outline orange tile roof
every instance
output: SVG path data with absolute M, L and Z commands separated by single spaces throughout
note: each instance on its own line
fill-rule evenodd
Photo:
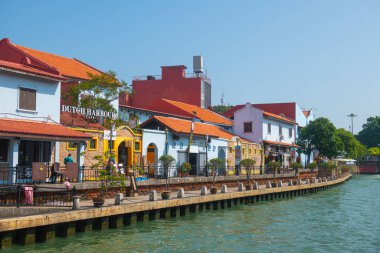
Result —
M 82 115 L 78 114 L 73 114 L 66 112 L 61 112 L 60 115 L 60 123 L 65 126 L 68 127 L 78 127 L 88 129 L 99 130 L 103 130 L 104 128 L 102 125 L 91 120 Z
M 102 74 L 102 72 L 76 59 L 64 57 L 49 53 L 44 52 L 18 45 L 14 45 L 19 49 L 28 54 L 49 65 L 56 68 L 62 75 L 75 78 L 87 80 L 89 78 L 87 73 L 96 74 Z
M 263 142 L 267 144 L 274 145 L 285 146 L 294 147 L 298 147 L 297 145 L 293 144 L 292 144 L 281 142 L 272 141 L 264 140 Z
M 71 129 L 58 124 L 53 123 L 49 123 L 29 120 L 7 119 L 2 118 L 0 121 L 0 135 L 5 136 L 9 136 L 22 137 L 27 136 L 38 137 L 46 139 L 57 140 L 70 140 L 74 139 L 83 140 L 90 139 L 91 136 Z
M 191 114 L 196 113 L 196 117 L 203 121 L 232 126 L 233 122 L 229 119 L 223 116 L 208 109 L 203 108 L 193 105 L 181 102 L 166 99 L 162 99 L 165 101 Z
M 295 124 L 295 121 L 289 118 L 285 117 L 275 114 L 264 111 L 263 110 L 263 115 L 269 117 L 275 118 L 291 124 Z
M 54 79 L 62 81 L 62 80 L 66 80 L 66 78 L 60 75 L 53 74 L 48 72 L 33 68 L 29 66 L 17 63 L 6 61 L 0 60 L 0 69 L 14 72 L 18 72 L 24 74 L 45 78 Z
M 181 134 L 190 134 L 191 130 L 191 125 L 192 121 L 188 120 L 169 117 L 158 116 L 154 116 L 140 125 L 142 127 L 147 124 L 153 120 L 156 120 L 167 127 L 172 131 Z M 193 135 L 200 135 L 204 136 L 208 135 L 210 136 L 217 137 L 229 140 L 236 136 L 225 130 L 217 126 L 210 124 L 198 122 L 194 122 L 194 126 Z M 242 138 L 238 136 L 243 142 L 248 142 L 252 143 L 252 142 Z

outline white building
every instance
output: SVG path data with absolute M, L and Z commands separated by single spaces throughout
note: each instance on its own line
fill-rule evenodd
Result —
M 38 178 L 37 174 L 32 172 L 33 165 L 42 166 L 44 172 L 48 172 L 48 164 L 57 160 L 59 150 L 57 141 L 72 141 L 80 143 L 88 138 L 86 135 L 59 125 L 60 115 L 60 83 L 66 79 L 56 70 L 50 67 L 34 64 L 33 59 L 20 55 L 18 62 L 13 59 L 13 61 L 0 60 L 0 173 L 0 183 L 16 183 L 32 181 L 46 181 L 46 173 L 44 178 Z M 81 159 L 80 152 L 78 152 L 78 161 Z
M 143 132 L 143 141 L 142 154 L 145 159 L 144 164 L 156 168 L 155 175 L 163 175 L 163 171 L 156 170 L 160 167 L 159 158 L 163 155 L 172 155 L 176 160 L 175 168 L 179 166 L 184 162 L 189 161 L 193 168 L 190 174 L 197 175 L 204 175 L 207 161 L 214 158 L 220 158 L 225 162 L 223 167 L 228 166 L 228 160 L 231 160 L 231 164 L 235 164 L 236 159 L 248 158 L 250 156 L 256 160 L 259 165 L 261 161 L 260 152 L 248 152 L 248 150 L 261 150 L 259 145 L 240 138 L 217 126 L 210 124 L 181 119 L 172 117 L 154 116 L 142 124 Z M 238 158 L 235 158 L 235 152 L 229 152 L 237 145 L 247 151 Z M 177 172 L 174 167 L 169 176 L 176 176 Z M 193 128 L 190 148 L 189 141 L 193 123 Z M 238 144 L 236 144 L 236 139 L 239 139 Z
M 265 157 L 267 162 L 274 160 L 281 161 L 283 166 L 289 166 L 290 162 L 295 159 L 296 155 L 295 149 L 296 131 L 296 122 L 286 117 L 264 111 L 255 107 L 252 104 L 248 103 L 234 112 L 234 134 L 241 136 L 253 142 L 262 143 L 264 146 Z

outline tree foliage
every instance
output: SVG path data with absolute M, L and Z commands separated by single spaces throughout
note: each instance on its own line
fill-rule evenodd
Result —
M 378 147 L 372 147 L 367 150 L 367 154 L 371 156 L 380 156 L 380 148 Z
M 362 130 L 358 133 L 357 137 L 359 141 L 368 147 L 377 147 L 380 143 L 380 116 L 377 116 L 373 117 L 369 117 L 366 122 L 367 123 L 363 124 Z
M 82 81 L 79 84 L 73 85 L 70 88 L 67 95 L 71 97 L 73 103 L 78 105 L 80 101 L 81 107 L 93 109 L 101 109 L 101 110 L 114 112 L 118 109 L 113 108 L 111 103 L 119 98 L 119 93 L 122 92 L 130 93 L 130 88 L 126 82 L 122 80 L 118 80 L 115 71 L 109 71 L 103 74 L 96 75 L 89 73 L 89 80 Z
M 366 155 L 366 150 L 365 146 L 358 141 L 352 133 L 342 128 L 336 130 L 336 134 L 340 139 L 342 143 L 342 149 L 340 150 L 340 154 L 345 157 L 350 158 L 358 159 Z
M 331 158 L 338 155 L 343 146 L 342 142 L 336 133 L 336 127 L 326 118 L 322 117 L 316 119 L 308 124 L 306 127 L 302 128 L 299 137 L 298 143 L 308 143 L 314 145 L 319 152 L 321 156 L 325 156 L 326 157 Z
M 221 114 L 222 114 L 232 108 L 234 106 L 219 105 L 215 105 L 217 106 L 213 106 L 212 109 L 213 111 L 218 113 Z

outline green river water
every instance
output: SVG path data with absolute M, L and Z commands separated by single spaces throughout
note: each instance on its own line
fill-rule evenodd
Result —
M 380 252 L 380 175 L 370 176 L 354 176 L 352 180 L 331 189 L 312 195 L 282 200 L 246 205 L 241 205 L 223 210 L 207 211 L 178 218 L 159 220 L 117 229 L 78 234 L 68 238 L 57 238 L 51 241 L 26 247 L 16 246 L 9 250 L 5 250 L 1 252 L 64 252 L 73 253 L 102 252 L 106 253 L 127 252 Z

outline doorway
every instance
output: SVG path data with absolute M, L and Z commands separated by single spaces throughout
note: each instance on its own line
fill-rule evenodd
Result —
M 192 175 L 196 175 L 197 171 L 197 166 L 198 162 L 197 164 L 198 159 L 197 155 L 199 154 L 196 153 L 190 153 L 189 156 L 189 162 L 191 166 L 192 169 L 190 170 L 189 174 Z
M 126 146 L 126 145 L 125 141 L 124 141 L 120 143 L 118 147 L 118 164 L 120 168 L 120 164 L 124 169 L 126 169 L 129 163 L 128 159 L 129 155 L 129 150 Z

